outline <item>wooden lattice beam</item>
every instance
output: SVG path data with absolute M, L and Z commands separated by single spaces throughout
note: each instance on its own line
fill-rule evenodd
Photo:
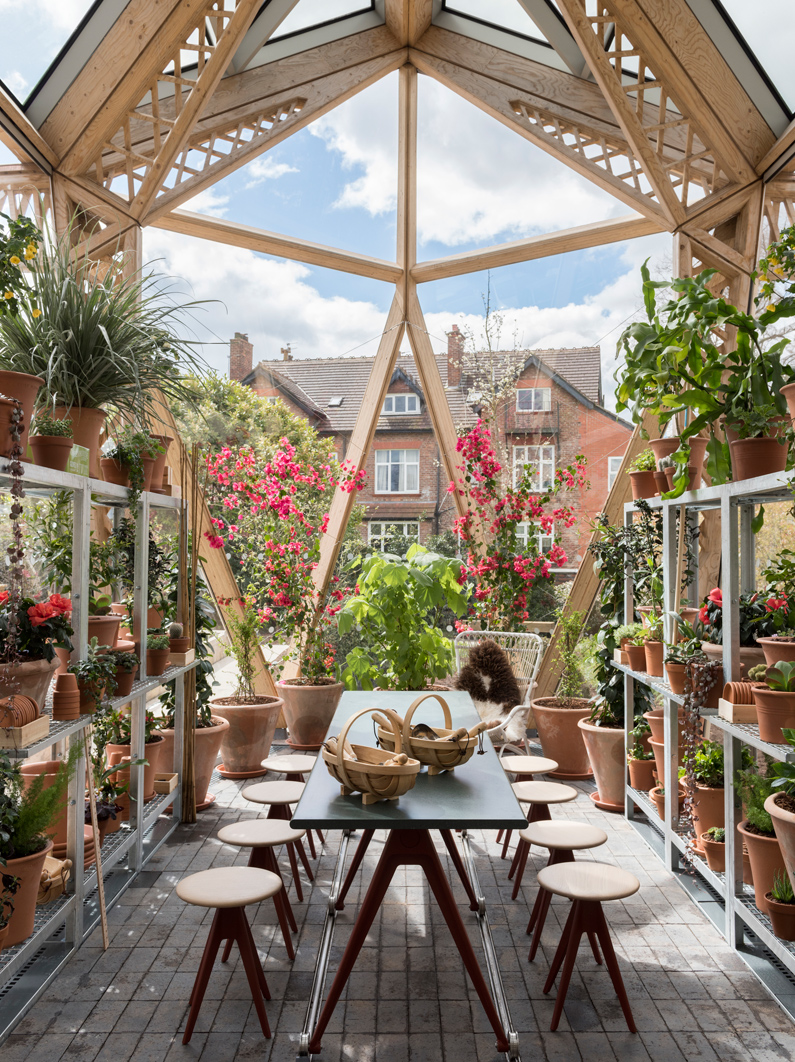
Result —
M 384 0 L 384 14 L 386 26 L 401 45 L 415 45 L 431 25 L 433 10 L 433 0 Z
M 16 103 L 0 85 L 0 139 L 18 156 L 36 163 L 45 172 L 59 165 L 59 158 L 57 154 Z

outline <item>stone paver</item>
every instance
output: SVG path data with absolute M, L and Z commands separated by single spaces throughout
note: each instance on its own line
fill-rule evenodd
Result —
M 337 836 L 330 835 L 313 866 L 315 885 L 304 882 L 305 903 L 290 895 L 298 926 L 295 962 L 287 961 L 272 902 L 247 911 L 272 995 L 266 1009 L 274 1038 L 262 1038 L 238 954 L 214 969 L 190 1046 L 181 1045 L 189 998 L 213 913 L 185 906 L 173 891 L 180 877 L 206 867 L 245 864 L 246 854 L 222 844 L 215 837 L 221 826 L 261 812 L 239 796 L 242 785 L 213 776 L 216 804 L 200 814 L 198 823 L 180 828 L 110 914 L 111 948 L 103 953 L 98 929 L 0 1050 L 1 1062 L 112 1062 L 294 1062 L 337 850 Z M 642 890 L 625 902 L 606 905 L 606 912 L 638 1027 L 638 1036 L 629 1035 L 606 971 L 582 950 L 558 1033 L 548 1032 L 555 994 L 543 995 L 543 984 L 569 905 L 554 899 L 535 963 L 528 964 L 525 928 L 536 892 L 534 872 L 546 862 L 543 853 L 534 848 L 517 901 L 510 901 L 509 862 L 500 860 L 494 834 L 473 836 L 478 869 L 523 1058 L 547 1062 L 712 1062 L 718 1060 L 785 1060 L 795 1058 L 795 1026 L 622 818 L 596 810 L 583 786 L 577 801 L 555 808 L 553 815 L 599 824 L 609 832 L 608 845 L 580 857 L 618 863 L 639 876 Z M 397 874 L 323 1040 L 322 1062 L 431 1062 L 496 1062 L 493 1035 L 420 871 L 408 867 Z M 358 903 L 380 853 L 384 835 L 377 833 L 336 928 L 331 973 L 342 953 Z M 481 941 L 458 880 L 450 878 L 479 958 Z M 440 841 L 440 857 L 451 870 Z

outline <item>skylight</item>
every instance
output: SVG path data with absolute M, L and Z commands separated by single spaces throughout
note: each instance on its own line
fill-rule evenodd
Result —
M 328 407 L 341 407 L 344 400 L 344 396 L 334 396 L 329 399 L 327 403 Z
M 541 31 L 517 0 L 449 0 L 445 0 L 444 8 L 452 13 L 464 15 L 489 23 L 502 29 L 539 40 L 546 40 Z
M 301 0 L 279 26 L 273 38 L 274 39 L 305 30 L 311 27 L 353 14 L 372 10 L 373 4 L 363 0 Z
M 64 0 L 58 3 L 49 3 L 44 0 L 27 0 L 2 4 L 3 31 L 0 35 L 0 79 L 19 101 L 25 101 L 37 83 L 43 76 L 62 48 L 66 45 L 94 4 L 91 0 Z

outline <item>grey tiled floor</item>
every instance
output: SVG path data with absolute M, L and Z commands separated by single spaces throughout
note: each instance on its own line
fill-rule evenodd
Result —
M 0 1062 L 87 1062 L 294 1061 L 336 854 L 337 837 L 329 836 L 302 905 L 290 893 L 299 927 L 295 962 L 288 962 L 271 903 L 248 912 L 273 999 L 266 1005 L 274 1039 L 263 1040 L 236 951 L 226 968 L 216 964 L 191 1044 L 181 1045 L 188 1000 L 212 913 L 183 905 L 173 890 L 180 877 L 199 869 L 245 861 L 245 856 L 215 839 L 220 826 L 258 811 L 240 797 L 240 785 L 214 777 L 217 803 L 192 826 L 181 827 L 110 914 L 111 947 L 103 954 L 98 930 L 0 1049 Z M 639 1031 L 629 1035 L 605 970 L 582 949 L 558 1033 L 548 1032 L 554 996 L 544 997 L 542 989 L 567 905 L 555 902 L 536 963 L 528 964 L 525 927 L 535 894 L 533 859 L 528 864 L 521 896 L 514 903 L 493 834 L 473 838 L 513 1021 L 519 1032 L 523 1060 L 557 1062 L 684 1062 L 768 1062 L 795 1059 L 795 1027 L 622 819 L 596 810 L 584 789 L 577 801 L 555 809 L 553 814 L 600 823 L 610 836 L 597 858 L 629 868 L 641 880 L 641 891 L 625 902 L 607 904 L 607 913 Z M 397 875 L 323 1041 L 323 1062 L 432 1062 L 477 1062 L 496 1059 L 493 1035 L 420 873 L 408 868 Z M 359 894 L 380 852 L 384 836 L 377 834 L 335 936 L 331 970 L 335 968 L 349 931 Z M 454 887 L 477 951 L 479 935 L 457 880 Z

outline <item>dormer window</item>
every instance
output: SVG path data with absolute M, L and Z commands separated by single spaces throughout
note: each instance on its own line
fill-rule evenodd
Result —
M 416 414 L 419 412 L 419 400 L 417 395 L 412 393 L 405 394 L 391 394 L 386 396 L 384 400 L 383 413 L 387 415 L 393 415 Z

